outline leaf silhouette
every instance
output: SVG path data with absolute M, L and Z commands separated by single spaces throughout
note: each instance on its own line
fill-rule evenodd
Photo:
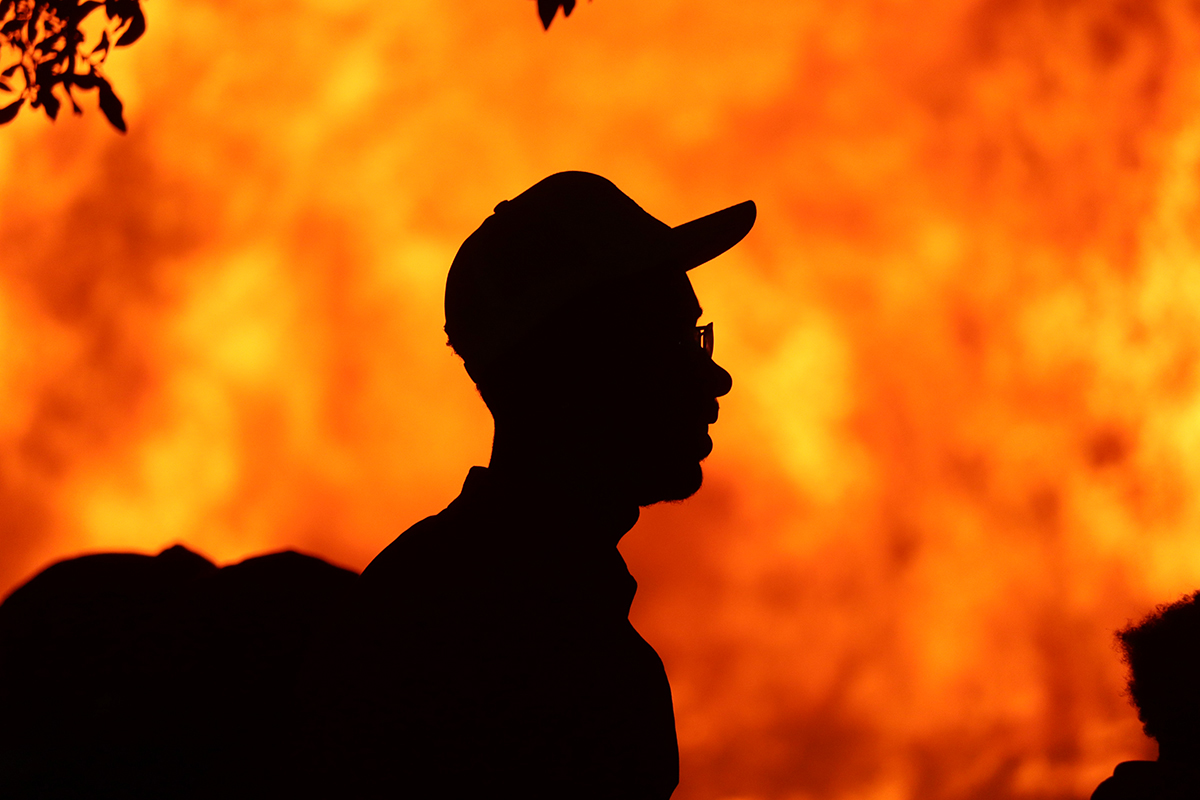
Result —
M 101 39 L 93 49 L 90 55 L 102 54 L 101 58 L 106 57 L 109 49 L 110 49 L 110 43 L 107 31 L 104 31 L 102 35 Z
M 75 115 L 82 115 L 82 109 L 78 104 L 75 99 L 73 92 L 72 93 L 70 83 L 64 83 L 64 88 L 73 111 Z
M 105 0 L 106 12 L 110 18 L 122 20 L 122 25 L 125 20 L 130 19 L 139 7 L 139 0 Z
M 44 89 L 38 93 L 38 100 L 48 115 L 52 120 L 56 119 L 62 103 L 54 96 L 51 90 Z
M 0 109 L 0 125 L 7 123 L 14 119 L 24 102 L 25 98 L 20 98 L 14 102 Z
M 538 0 L 538 6 L 539 16 L 543 25 L 544 29 L 548 30 L 557 13 L 558 9 L 562 7 L 564 16 L 569 16 L 574 9 L 576 4 L 576 0 Z
M 146 24 L 144 15 L 140 8 L 135 6 L 135 10 L 128 27 L 116 42 L 116 46 L 127 46 L 133 43 L 143 35 L 146 29 Z
M 101 109 L 112 125 L 123 133 L 126 132 L 126 124 L 123 118 L 123 105 L 112 89 L 107 80 L 98 76 L 96 80 L 100 96 L 99 104 Z

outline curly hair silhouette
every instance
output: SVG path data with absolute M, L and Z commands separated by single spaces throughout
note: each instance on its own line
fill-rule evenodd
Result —
M 1159 606 L 1153 613 L 1117 632 L 1116 636 L 1129 669 L 1128 693 L 1137 710 L 1144 732 L 1159 743 L 1159 759 L 1155 762 L 1136 761 L 1119 764 L 1113 776 L 1097 788 L 1092 800 L 1149 800 L 1200 797 L 1200 592 L 1195 592 L 1173 603 Z

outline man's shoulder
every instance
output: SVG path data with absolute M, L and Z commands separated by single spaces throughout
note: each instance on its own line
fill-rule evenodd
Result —
M 416 523 L 402 533 L 378 554 L 363 571 L 360 580 L 360 592 L 365 602 L 412 602 L 419 597 L 429 600 L 446 592 L 461 592 L 478 578 L 477 573 L 496 560 L 495 555 L 483 551 L 489 550 L 488 537 L 473 514 L 465 513 L 460 504 L 456 502 L 438 514 L 426 518 Z
M 403 532 L 377 555 L 363 571 L 362 578 L 365 585 L 381 583 L 392 584 L 399 576 L 414 577 L 419 580 L 431 571 L 437 572 L 445 569 L 456 573 L 507 558 L 507 517 L 496 505 L 490 494 L 480 489 L 479 467 L 472 470 L 475 480 L 469 478 L 462 493 L 441 512 L 421 520 Z
M 365 584 L 388 579 L 396 573 L 411 569 L 417 562 L 424 563 L 444 556 L 446 534 L 454 527 L 443 517 L 443 512 L 421 520 L 408 528 L 382 550 L 367 566 L 362 572 L 361 579 Z
M 1200 772 L 1191 766 L 1166 763 L 1159 761 L 1129 761 L 1118 764 L 1112 776 L 1100 784 L 1092 795 L 1092 800 L 1182 800 L 1200 797 Z

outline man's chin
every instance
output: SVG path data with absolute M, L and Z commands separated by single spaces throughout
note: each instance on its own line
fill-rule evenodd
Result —
M 639 492 L 638 505 L 643 507 L 662 502 L 675 502 L 689 498 L 700 489 L 703 481 L 703 472 L 700 464 L 696 462 L 663 468 L 646 475 Z

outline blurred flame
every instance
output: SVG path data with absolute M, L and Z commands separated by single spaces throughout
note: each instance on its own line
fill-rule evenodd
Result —
M 52 124 L 26 113 L 0 133 L 0 502 L 2 585 L 12 587 L 54 559 L 97 548 L 154 551 L 179 540 L 220 561 L 292 546 L 359 568 L 400 531 L 453 498 L 469 465 L 486 461 L 490 420 L 440 333 L 442 279 L 457 246 L 497 202 L 560 168 L 599 171 L 672 225 L 751 197 L 761 218 L 747 242 L 693 276 L 709 319 L 721 321 L 717 357 L 734 375 L 702 492 L 688 503 L 651 509 L 622 546 L 641 585 L 634 620 L 665 659 L 676 697 L 686 799 L 1085 798 L 1118 760 L 1154 754 L 1125 699 L 1111 630 L 1200 584 L 1200 274 L 1199 12 L 1171 1 L 940 0 L 932 3 L 673 0 L 590 3 L 544 35 L 530 5 L 310 0 L 284 5 L 154 0 L 147 37 L 106 66 L 127 107 L 130 135 L 118 138 L 96 112 Z

